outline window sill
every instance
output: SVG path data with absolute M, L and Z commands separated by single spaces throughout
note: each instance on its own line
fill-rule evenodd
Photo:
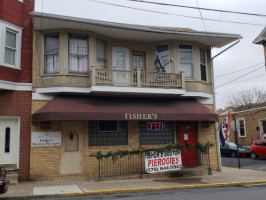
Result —
M 70 76 L 84 77 L 88 77 L 91 75 L 87 74 L 42 74 L 41 77 L 45 77 L 60 76 L 69 76 L 72 77 Z

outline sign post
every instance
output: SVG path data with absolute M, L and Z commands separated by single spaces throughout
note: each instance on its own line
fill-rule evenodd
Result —
M 240 128 L 240 124 L 238 120 L 236 120 L 235 115 L 234 113 L 233 116 L 233 120 L 231 124 L 231 127 L 234 132 L 235 140 L 237 146 L 237 150 L 238 162 L 239 169 L 241 169 L 240 161 L 239 152 L 239 144 L 238 140 L 239 142 L 238 132 Z

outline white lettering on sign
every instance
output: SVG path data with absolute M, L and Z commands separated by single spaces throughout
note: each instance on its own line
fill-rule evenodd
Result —
M 54 131 L 52 132 L 32 132 L 32 147 L 45 146 L 61 146 L 61 132 L 59 131 Z
M 125 119 L 132 120 L 154 120 L 158 119 L 158 114 L 156 113 L 126 113 L 125 115 Z
M 159 152 L 153 152 L 153 151 L 148 154 L 146 154 L 144 155 L 145 159 L 145 171 L 148 173 L 154 173 L 167 171 L 174 170 L 180 170 L 182 166 L 181 154 L 180 150 L 173 150 L 169 152 L 157 153 Z

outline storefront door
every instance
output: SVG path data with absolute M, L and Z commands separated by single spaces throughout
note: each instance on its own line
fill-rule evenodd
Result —
M 6 164 L 14 168 L 18 168 L 19 148 L 19 144 L 18 119 L 2 119 L 1 117 L 0 122 L 0 164 Z
M 60 173 L 63 174 L 83 173 L 83 122 L 81 121 L 63 121 L 62 124 L 62 144 L 60 152 Z
M 187 144 L 195 146 L 196 144 L 196 140 L 195 125 L 192 123 L 183 123 L 179 125 L 179 140 L 181 145 L 185 145 L 187 142 Z M 197 154 L 196 149 L 191 150 L 193 151 L 185 150 L 181 150 L 182 162 L 182 163 L 184 167 L 192 167 L 197 166 Z

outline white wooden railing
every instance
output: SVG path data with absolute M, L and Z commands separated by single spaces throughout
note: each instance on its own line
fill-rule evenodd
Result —
M 109 85 L 122 86 L 145 87 L 150 87 L 173 88 L 180 88 L 184 89 L 185 85 L 184 76 L 184 72 L 176 73 L 151 72 L 142 71 L 139 69 L 133 71 L 131 70 L 114 70 L 98 68 L 92 66 L 90 76 L 91 74 L 91 85 Z

